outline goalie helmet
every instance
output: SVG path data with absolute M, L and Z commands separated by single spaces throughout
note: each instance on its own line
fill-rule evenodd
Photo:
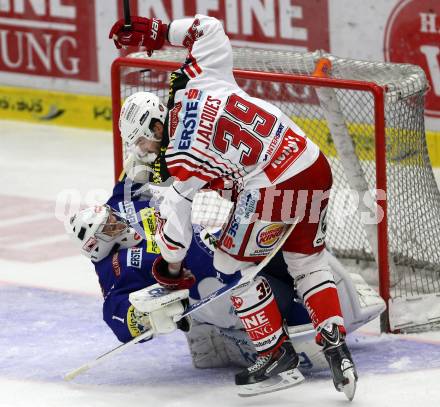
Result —
M 144 137 L 148 140 L 159 142 L 161 141 L 154 134 L 152 130 L 154 123 L 158 120 L 164 124 L 167 113 L 167 109 L 161 102 L 158 96 L 149 92 L 138 92 L 129 96 L 125 101 L 121 109 L 119 121 L 119 129 L 123 140 L 127 145 L 131 147 L 138 141 L 140 137 Z
M 72 216 L 70 220 L 70 226 L 69 231 L 73 239 L 79 244 L 82 254 L 88 257 L 94 262 L 98 262 L 121 247 L 126 248 L 132 247 L 138 244 L 141 240 L 141 236 L 128 224 L 127 220 L 122 217 L 109 206 L 105 205 L 92 207 L 82 210 Z

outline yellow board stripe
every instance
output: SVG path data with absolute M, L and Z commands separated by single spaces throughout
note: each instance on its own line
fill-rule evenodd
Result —
M 11 87 L 0 87 L 0 119 L 25 121 L 43 124 L 53 124 L 57 125 L 110 131 L 112 128 L 111 101 L 110 97 L 89 95 L 71 94 L 63 92 Z M 358 143 L 362 143 L 365 154 L 361 159 L 372 160 L 374 151 L 373 138 L 374 131 L 371 125 L 349 124 L 349 130 Z M 433 167 L 440 167 L 440 132 L 426 131 L 428 150 Z M 306 119 L 299 117 L 292 117 L 295 121 L 312 139 L 317 126 L 322 127 L 322 120 L 314 119 Z M 324 153 L 329 156 L 334 156 L 336 153 L 333 145 L 330 141 L 326 142 L 316 140 Z
M 435 167 L 440 167 L 440 132 L 428 131 L 426 131 L 426 136 L 429 154 L 432 166 Z
M 22 88 L 4 87 L 0 87 L 0 117 L 3 119 L 25 121 L 43 124 L 52 124 L 64 126 L 104 130 L 111 130 L 112 126 L 111 103 L 110 97 L 89 95 L 71 94 L 60 92 Z
M 413 131 L 400 129 L 398 132 L 396 129 L 387 129 L 387 138 L 396 138 L 398 142 L 390 142 L 388 146 L 394 146 L 387 151 L 387 157 L 391 159 L 391 163 L 406 164 L 411 164 L 416 165 L 419 151 L 413 149 L 419 147 L 418 143 L 413 143 L 417 135 L 412 136 Z M 369 124 L 349 123 L 347 126 L 350 134 L 355 141 L 355 146 L 362 146 L 362 151 L 360 152 L 360 159 L 370 161 L 375 160 L 374 126 Z M 291 118 L 320 148 L 326 156 L 331 157 L 336 156 L 336 151 L 331 137 L 325 138 L 320 135 L 320 137 L 313 137 L 317 132 L 319 128 L 322 133 L 322 127 L 326 125 L 325 120 L 321 119 L 310 119 L 295 116 Z M 433 167 L 440 167 L 440 132 L 427 131 L 426 136 L 429 155 Z

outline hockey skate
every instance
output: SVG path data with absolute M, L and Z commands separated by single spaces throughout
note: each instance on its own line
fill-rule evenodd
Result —
M 299 364 L 299 358 L 290 341 L 286 340 L 277 350 L 270 354 L 258 357 L 255 364 L 237 374 L 235 378 L 235 383 L 239 388 L 238 395 L 244 397 L 254 396 L 284 389 L 301 383 L 305 378 L 297 368 Z
M 343 332 L 342 334 L 335 323 L 331 325 L 323 328 L 320 332 L 322 337 L 323 351 L 326 359 L 329 364 L 333 377 L 334 385 L 337 391 L 344 393 L 348 400 L 352 401 L 354 397 L 356 389 L 356 383 L 358 379 L 356 369 L 349 350 L 345 342 Z

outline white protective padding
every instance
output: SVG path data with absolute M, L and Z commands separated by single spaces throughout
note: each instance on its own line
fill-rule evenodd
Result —
M 199 322 L 194 319 L 191 328 L 189 332 L 185 333 L 192 359 L 194 367 L 199 368 L 215 368 L 233 366 L 246 367 L 253 363 L 255 350 L 250 340 L 246 337 L 244 341 L 238 346 L 235 341 L 228 344 L 220 333 L 220 328 L 210 324 Z M 241 333 L 240 329 L 234 329 L 234 332 Z
M 233 321 L 235 317 L 227 312 L 231 307 L 228 299 L 222 297 L 212 304 L 216 305 L 215 312 L 211 312 L 210 305 L 203 308 L 203 315 L 196 311 L 193 315 L 193 324 L 190 332 L 186 334 L 193 361 L 194 366 L 198 368 L 209 368 L 233 366 L 249 366 L 255 361 L 255 349 L 244 331 L 240 327 L 239 323 L 234 326 Z M 337 287 L 347 332 L 352 332 L 380 315 L 385 309 L 385 303 L 375 290 L 367 284 L 361 276 L 355 273 L 348 273 L 340 262 L 329 252 L 325 251 L 325 258 L 333 275 Z M 315 341 L 316 333 L 311 323 L 302 325 L 288 327 L 289 336 L 300 358 L 300 368 L 304 371 L 316 371 L 327 369 L 328 365 L 322 352 L 322 347 L 317 345 Z
M 426 294 L 422 295 L 408 295 L 403 298 L 395 298 L 390 300 L 389 305 L 389 310 L 391 330 L 400 330 L 404 332 L 409 332 L 432 329 L 440 327 L 440 294 Z
M 385 310 L 386 306 L 385 302 L 373 288 L 369 286 L 359 274 L 355 273 L 348 273 L 340 262 L 330 253 L 326 251 L 329 265 L 334 277 L 337 288 L 345 324 L 346 332 L 351 332 L 363 325 L 379 316 Z
M 209 324 L 194 321 L 190 331 L 185 334 L 187 339 L 192 358 L 193 365 L 197 368 L 241 367 L 247 367 L 251 365 L 255 362 L 257 354 L 254 346 L 244 330 L 222 328 Z M 324 369 L 328 369 L 328 364 L 322 352 L 322 347 L 317 345 L 313 335 L 306 337 L 302 336 L 290 338 L 299 357 L 301 370 L 306 371 L 319 371 Z
M 150 321 L 154 334 L 165 334 L 173 332 L 177 327 L 173 317 L 181 315 L 184 311 L 182 300 L 187 299 L 190 291 L 186 289 L 182 290 L 170 291 L 162 287 L 158 283 L 148 287 L 129 294 L 129 301 L 139 311 L 149 314 Z
M 238 270 L 243 270 L 251 266 L 253 263 L 238 260 L 232 257 L 228 254 L 217 249 L 214 254 L 213 263 L 214 267 L 225 274 L 234 274 Z
M 162 308 L 178 301 L 181 301 L 189 297 L 189 290 L 186 289 L 170 291 L 156 283 L 143 289 L 130 293 L 129 298 L 130 303 L 138 310 L 142 312 L 149 313 Z

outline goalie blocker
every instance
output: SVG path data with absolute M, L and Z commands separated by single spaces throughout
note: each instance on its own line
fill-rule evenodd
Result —
M 129 294 L 129 301 L 137 311 L 145 314 L 149 319 L 149 326 L 145 329 L 151 329 L 153 335 L 166 334 L 173 332 L 177 329 L 176 319 L 184 312 L 184 305 L 189 296 L 189 290 L 185 289 L 170 291 L 158 284 L 155 284 L 149 287 Z

